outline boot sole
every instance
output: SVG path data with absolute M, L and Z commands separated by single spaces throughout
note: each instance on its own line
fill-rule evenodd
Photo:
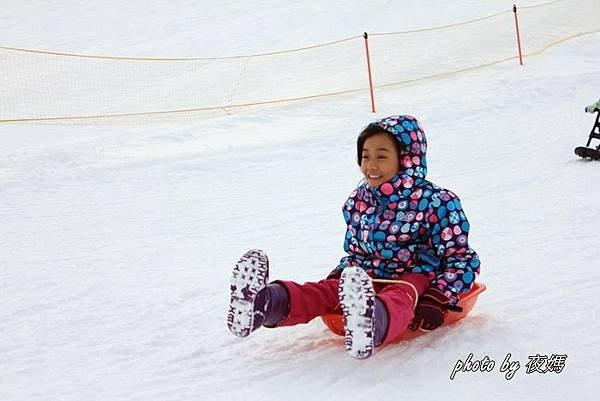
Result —
M 355 267 L 348 267 L 343 270 L 339 284 L 339 297 L 344 319 L 346 351 L 354 358 L 359 359 L 366 359 L 372 355 L 374 347 L 373 322 L 375 299 L 375 294 L 370 277 L 365 273 L 363 269 Z
M 257 293 L 262 289 L 266 287 L 268 283 L 269 265 L 267 255 L 261 250 L 254 249 L 245 253 L 237 262 L 233 270 L 230 285 L 230 295 L 231 295 L 227 320 L 227 324 L 230 331 L 235 335 L 239 337 L 246 337 L 252 332 L 254 323 L 254 305 Z

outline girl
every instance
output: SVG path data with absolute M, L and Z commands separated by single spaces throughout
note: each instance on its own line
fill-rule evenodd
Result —
M 447 311 L 457 309 L 458 295 L 470 289 L 479 271 L 480 262 L 477 254 L 468 244 L 469 225 L 459 199 L 455 194 L 426 180 L 427 166 L 425 157 L 427 147 L 424 130 L 413 116 L 390 116 L 369 125 L 360 133 L 357 142 L 357 161 L 364 178 L 342 207 L 347 228 L 344 243 L 346 254 L 325 280 L 300 284 L 290 281 L 269 281 L 268 259 L 261 250 L 252 250 L 244 254 L 233 269 L 228 317 L 228 327 L 233 334 L 243 338 L 260 327 L 280 327 L 306 323 L 318 316 L 342 310 L 344 318 L 346 349 L 351 356 L 361 359 L 368 358 L 376 347 L 392 342 L 406 329 L 430 331 L 442 325 Z M 380 279 L 373 285 L 371 278 Z

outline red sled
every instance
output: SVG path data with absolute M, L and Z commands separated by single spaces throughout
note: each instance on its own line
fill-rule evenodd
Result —
M 459 295 L 459 299 L 458 306 L 462 307 L 462 312 L 449 311 L 444 320 L 444 326 L 455 323 L 468 315 L 475 305 L 479 295 L 487 289 L 484 283 L 474 283 L 470 291 Z M 334 314 L 332 313 L 321 316 L 323 323 L 328 327 L 330 331 L 337 335 L 344 336 L 344 326 L 342 314 Z M 415 338 L 427 332 L 419 330 L 415 331 L 409 330 L 405 330 L 398 338 L 393 341 L 395 342 Z

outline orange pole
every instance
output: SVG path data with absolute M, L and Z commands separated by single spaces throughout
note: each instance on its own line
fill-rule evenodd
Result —
M 372 110 L 373 114 L 374 113 L 376 112 L 375 108 L 374 97 L 374 93 L 372 79 L 371 65 L 370 58 L 368 42 L 368 36 L 367 32 L 364 32 L 365 45 L 366 55 L 368 73 L 369 85 Z
M 515 21 L 517 40 L 518 49 L 520 65 L 523 65 L 522 54 L 520 37 L 518 20 L 517 13 L 517 9 L 516 5 L 513 4 L 513 10 Z

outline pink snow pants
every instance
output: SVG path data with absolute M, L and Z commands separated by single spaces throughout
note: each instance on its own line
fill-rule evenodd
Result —
M 339 305 L 338 292 L 339 279 L 325 279 L 318 282 L 308 282 L 301 284 L 291 281 L 275 281 L 287 289 L 290 296 L 290 309 L 288 315 L 275 327 L 289 326 L 307 323 L 319 316 L 330 313 L 336 313 L 341 314 L 341 309 Z M 391 342 L 407 329 L 414 317 L 415 295 L 415 289 L 419 297 L 431 283 L 426 275 L 417 273 L 404 273 L 397 279 L 410 283 L 388 284 L 373 283 L 378 298 L 386 305 L 389 319 L 387 331 L 382 345 Z

